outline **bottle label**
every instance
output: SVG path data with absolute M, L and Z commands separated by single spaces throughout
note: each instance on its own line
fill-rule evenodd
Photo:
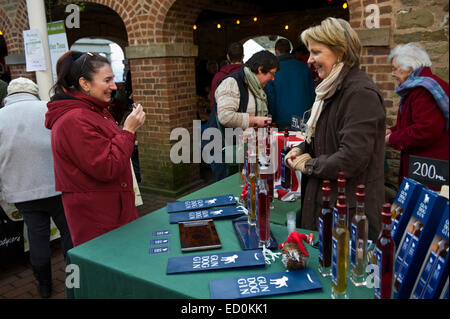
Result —
M 377 247 L 376 246 L 374 254 L 378 271 L 379 272 L 375 272 L 375 276 L 374 281 L 375 279 L 375 286 L 374 290 L 375 296 L 376 298 L 381 299 L 381 279 L 383 275 L 382 273 L 383 271 L 383 264 L 382 259 L 383 261 L 382 251 Z
M 356 268 L 356 239 L 357 229 L 356 225 L 352 223 L 351 232 L 351 245 L 350 249 L 351 259 L 351 266 L 354 268 Z
M 319 235 L 319 260 L 322 260 L 323 263 L 323 221 L 322 217 L 319 217 L 319 223 L 318 227 Z
M 285 160 L 285 154 L 283 153 L 281 153 L 281 161 L 280 165 L 281 175 L 281 183 L 285 184 L 285 163 L 284 158 Z
M 338 249 L 338 243 L 337 239 L 333 236 L 332 241 L 332 282 L 336 285 L 338 285 L 337 274 L 337 267 Z

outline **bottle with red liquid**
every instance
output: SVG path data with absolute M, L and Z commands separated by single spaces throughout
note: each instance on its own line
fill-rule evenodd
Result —
M 249 197 L 248 204 L 249 207 L 248 212 L 248 225 L 256 225 L 256 213 L 257 209 L 256 205 L 257 205 L 256 199 L 257 193 L 256 194 L 257 175 L 257 171 L 256 167 L 259 164 L 255 163 L 256 159 L 256 155 L 252 152 L 249 157 L 249 165 L 250 167 L 248 179 L 248 199 Z
M 332 243 L 332 234 L 333 214 L 331 206 L 330 197 L 331 190 L 330 186 L 331 184 L 329 180 L 324 180 L 322 186 L 322 209 L 319 218 L 319 265 L 318 269 L 320 273 L 323 277 L 331 276 Z
M 288 145 L 289 133 L 288 128 L 285 128 L 284 135 L 284 146 L 281 151 L 280 162 L 281 160 L 281 185 L 283 189 L 288 190 L 291 188 L 291 169 L 285 165 L 285 156 L 289 153 L 290 149 Z
M 267 167 L 262 166 L 264 167 L 260 167 L 260 176 L 258 184 L 258 196 L 257 203 L 258 201 L 257 216 L 257 232 L 259 239 L 259 246 L 261 249 L 264 245 L 267 249 L 271 244 L 270 221 L 270 207 L 269 188 L 267 182 Z
M 391 224 L 392 222 L 391 205 L 387 203 L 383 205 L 381 216 L 382 214 L 382 226 L 381 231 L 376 243 L 374 255 L 378 272 L 378 277 L 375 286 L 375 299 L 391 299 L 392 293 L 393 277 L 394 257 L 395 245 L 391 235 Z

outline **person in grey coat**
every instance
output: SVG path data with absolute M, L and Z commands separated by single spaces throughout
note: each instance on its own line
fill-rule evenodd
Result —
M 4 101 L 4 107 L 0 109 L 0 188 L 5 202 L 13 203 L 23 217 L 24 221 L 27 226 L 30 251 L 30 261 L 35 276 L 38 282 L 38 290 L 42 298 L 48 298 L 51 294 L 51 264 L 50 235 L 50 217 L 52 218 L 59 230 L 61 235 L 64 254 L 73 247 L 71 238 L 66 220 L 60 192 L 55 192 L 55 183 L 53 163 L 51 148 L 51 133 L 44 125 L 45 114 L 47 110 L 46 101 L 40 101 L 38 94 L 38 86 L 32 81 L 25 78 L 18 78 L 11 81 L 7 89 L 7 96 Z
M 302 195 L 301 228 L 316 229 L 318 225 L 318 219 L 322 206 L 322 182 L 327 179 L 331 181 L 331 202 L 336 203 L 338 173 L 343 170 L 346 180 L 346 196 L 350 222 L 355 212 L 357 184 L 365 184 L 365 210 L 369 223 L 369 239 L 377 240 L 381 226 L 381 210 L 385 201 L 384 192 L 384 160 L 385 110 L 381 94 L 375 84 L 359 66 L 361 46 L 359 38 L 348 22 L 342 19 L 326 18 L 320 25 L 304 30 L 300 36 L 310 52 L 308 63 L 313 65 L 322 81 L 316 88 L 316 98 L 306 127 L 305 141 L 300 148 L 294 148 L 287 155 L 285 160 L 287 165 L 302 172 Z

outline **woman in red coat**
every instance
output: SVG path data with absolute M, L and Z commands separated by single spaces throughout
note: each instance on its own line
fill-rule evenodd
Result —
M 120 129 L 107 109 L 111 101 L 111 92 L 117 88 L 113 80 L 114 75 L 107 59 L 97 54 L 69 51 L 58 60 L 57 67 L 58 80 L 54 87 L 54 94 L 48 104 L 45 122 L 46 127 L 51 130 L 51 141 L 54 163 L 56 190 L 61 192 L 67 220 L 74 246 L 76 246 L 138 218 L 134 195 L 130 159 L 134 148 L 135 132 L 144 122 L 145 114 L 140 105 L 131 113 L 125 121 L 123 129 Z
M 413 42 L 405 45 L 400 45 L 393 49 L 389 57 L 393 68 L 392 75 L 398 84 L 396 91 L 401 97 L 396 125 L 386 130 L 386 136 L 385 141 L 387 145 L 401 151 L 401 157 L 399 177 L 399 185 L 403 178 L 408 176 L 409 157 L 412 155 L 448 161 L 449 157 L 449 84 L 433 74 L 430 69 L 431 61 L 425 50 Z

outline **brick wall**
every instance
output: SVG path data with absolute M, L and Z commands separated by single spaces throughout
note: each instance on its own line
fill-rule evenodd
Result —
M 144 178 L 142 187 L 156 191 L 163 189 L 170 190 L 176 190 L 192 183 L 199 173 L 198 165 L 180 171 L 179 166 L 171 163 L 169 156 L 171 147 L 174 143 L 169 140 L 171 130 L 177 127 L 188 128 L 192 133 L 192 121 L 195 117 L 195 74 L 193 58 L 147 58 L 131 60 L 131 70 L 133 77 L 133 92 L 134 100 L 144 105 L 147 116 L 144 126 L 138 133 L 141 168 Z

